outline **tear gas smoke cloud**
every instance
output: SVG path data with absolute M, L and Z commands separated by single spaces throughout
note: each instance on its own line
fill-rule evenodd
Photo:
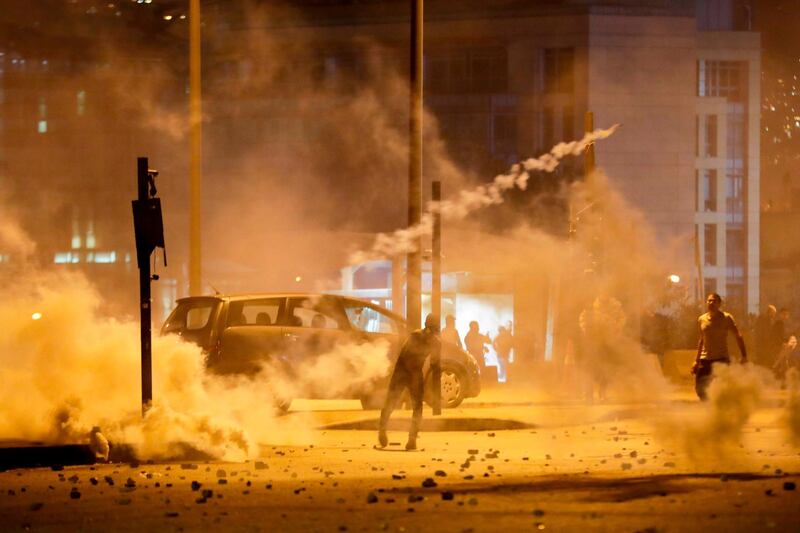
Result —
M 699 404 L 689 413 L 685 409 L 671 413 L 665 413 L 656 423 L 657 434 L 666 442 L 674 444 L 692 460 L 708 464 L 732 458 L 739 446 L 744 428 L 762 401 L 765 391 L 775 384 L 769 372 L 763 368 L 753 365 L 719 365 L 714 370 L 716 376 L 709 388 L 709 399 L 707 404 Z
M 529 172 L 536 171 L 551 173 L 557 168 L 563 158 L 569 155 L 581 155 L 590 144 L 608 137 L 616 131 L 618 124 L 606 129 L 599 129 L 586 134 L 580 141 L 562 142 L 553 147 L 550 152 L 536 158 L 530 158 L 513 166 L 508 173 L 499 175 L 488 185 L 482 185 L 470 190 L 461 190 L 456 199 L 429 203 L 428 212 L 423 215 L 420 223 L 409 228 L 400 229 L 390 234 L 381 233 L 376 238 L 370 250 L 357 252 L 350 256 L 350 264 L 358 264 L 370 260 L 392 257 L 396 255 L 413 252 L 417 249 L 419 239 L 432 233 L 433 215 L 438 212 L 443 219 L 452 220 L 462 219 L 472 212 L 491 205 L 495 205 L 503 202 L 503 193 L 514 188 L 525 190 L 529 179 Z
M 200 349 L 173 336 L 154 338 L 154 405 L 142 421 L 139 408 L 140 388 L 138 325 L 104 318 L 98 316 L 99 296 L 81 275 L 32 271 L 22 279 L 4 280 L 3 287 L 6 297 L 0 305 L 0 318 L 6 331 L 0 340 L 0 371 L 3 377 L 0 399 L 4 407 L 0 415 L 0 438 L 20 438 L 61 442 L 87 441 L 95 425 L 113 442 L 132 442 L 141 458 L 162 458 L 178 456 L 188 446 L 211 456 L 235 461 L 258 455 L 258 442 L 309 442 L 309 421 L 301 416 L 277 417 L 272 403 L 275 391 L 290 392 L 298 398 L 325 384 L 335 384 L 343 390 L 359 383 L 367 383 L 387 373 L 386 343 L 345 347 L 324 355 L 307 367 L 308 378 L 302 373 L 291 378 L 265 371 L 255 377 L 210 375 L 204 368 L 204 355 Z M 42 313 L 39 320 L 30 319 L 33 312 Z
M 796 446 L 800 446 L 800 372 L 794 368 L 787 373 L 787 381 L 789 393 L 784 419 L 790 441 Z

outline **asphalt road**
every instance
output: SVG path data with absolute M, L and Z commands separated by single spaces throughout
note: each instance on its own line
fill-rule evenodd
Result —
M 13 470 L 0 473 L 0 530 L 67 530 L 428 531 L 551 531 L 800 531 L 800 449 L 788 444 L 781 426 L 782 396 L 775 395 L 751 417 L 734 448 L 723 456 L 708 455 L 694 459 L 662 427 L 666 409 L 688 419 L 702 410 L 687 393 L 675 396 L 669 406 L 617 403 L 590 406 L 530 398 L 519 392 L 501 388 L 434 419 L 427 412 L 418 452 L 401 451 L 408 412 L 399 411 L 389 450 L 374 450 L 376 411 L 362 412 L 356 402 L 296 402 L 287 417 L 311 418 L 315 425 L 305 446 L 263 445 L 259 459 L 241 463 L 179 461 L 165 464 L 113 464 L 77 467 Z

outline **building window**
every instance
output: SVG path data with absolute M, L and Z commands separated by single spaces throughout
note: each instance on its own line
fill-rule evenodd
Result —
M 481 94 L 504 93 L 508 91 L 508 68 L 507 53 L 504 47 L 488 47 L 486 48 L 462 49 L 435 51 L 426 56 L 424 81 L 426 90 L 433 94 Z
M 80 90 L 77 94 L 76 100 L 77 106 L 76 110 L 78 115 L 81 116 L 85 114 L 86 104 L 86 91 Z
M 544 50 L 544 70 L 543 68 L 544 88 L 545 92 L 549 94 L 568 93 L 574 93 L 574 50 L 571 48 L 548 48 Z
M 717 169 L 701 169 L 696 171 L 696 211 L 713 212 L 717 211 Z
M 706 224 L 704 227 L 704 264 L 710 266 L 715 266 L 717 263 L 717 224 Z
M 734 229 L 727 228 L 726 231 L 726 263 L 729 281 L 736 282 L 736 281 L 743 282 L 744 272 L 744 266 L 746 262 L 746 241 L 744 231 L 738 228 Z
M 555 120 L 555 110 L 551 107 L 545 107 L 543 111 L 542 130 L 543 150 L 548 150 L 556 143 Z
M 697 79 L 698 83 L 697 94 L 702 97 L 724 97 L 731 101 L 746 101 L 746 86 L 747 77 L 746 72 L 747 63 L 742 61 L 721 61 L 700 59 L 697 64 Z
M 498 114 L 493 116 L 493 153 L 496 157 L 508 154 L 516 154 L 517 125 L 517 119 L 516 115 L 508 114 Z
M 705 120 L 703 154 L 704 157 L 717 157 L 718 151 L 717 140 L 718 126 L 717 115 L 706 115 Z
M 744 193 L 743 189 L 744 183 L 743 169 L 733 169 L 729 168 L 727 172 L 726 187 L 726 214 L 728 223 L 740 224 L 744 222 Z
M 563 107 L 562 122 L 562 136 L 563 140 L 568 141 L 575 139 L 575 130 L 574 126 L 575 120 L 573 108 L 571 106 Z

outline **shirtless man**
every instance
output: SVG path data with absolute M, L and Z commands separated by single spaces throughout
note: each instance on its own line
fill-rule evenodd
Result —
M 727 339 L 728 333 L 732 333 L 736 340 L 741 356 L 741 364 L 747 363 L 747 355 L 744 341 L 731 314 L 721 311 L 722 300 L 718 293 L 710 293 L 707 297 L 707 306 L 708 312 L 702 315 L 698 319 L 700 334 L 696 360 L 691 370 L 695 377 L 695 391 L 701 400 L 707 400 L 707 390 L 713 378 L 713 366 L 721 364 L 730 365 L 730 358 L 727 347 Z

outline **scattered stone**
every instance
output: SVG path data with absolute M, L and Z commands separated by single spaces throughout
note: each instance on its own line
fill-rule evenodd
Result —
M 89 480 L 92 485 L 98 485 L 99 481 L 97 477 L 91 477 Z
M 191 484 L 191 490 L 193 491 L 197 491 L 200 489 L 201 485 L 202 484 L 197 481 L 192 481 Z
M 178 517 L 180 513 L 172 511 L 174 512 L 167 512 L 165 513 L 165 517 L 172 518 Z
M 204 489 L 201 493 L 202 497 L 206 499 L 208 499 L 212 498 L 214 494 L 212 489 Z
M 400 480 L 405 479 L 406 476 L 405 475 L 397 474 L 392 474 L 392 479 L 395 480 Z
M 632 458 L 636 458 L 638 456 L 638 452 L 636 451 L 631 451 L 629 455 Z
M 441 496 L 442 500 L 446 501 L 450 501 L 454 499 L 454 493 L 450 491 L 442 491 Z
M 34 512 L 40 510 L 44 507 L 44 503 L 40 502 L 35 502 L 30 505 L 29 510 Z
M 669 468 L 673 468 L 677 465 L 673 462 L 666 462 L 662 465 L 665 467 Z
M 495 437 L 495 433 L 494 432 L 490 432 L 489 434 L 488 432 L 488 437 Z
M 130 498 L 123 498 L 116 500 L 116 502 L 119 505 L 130 505 L 132 501 Z
M 774 496 L 773 490 L 771 489 L 766 489 L 765 491 L 765 495 L 768 496 Z
M 129 477 L 126 482 L 124 486 L 126 487 L 124 488 L 132 489 L 136 487 L 136 483 L 133 479 Z
M 367 503 L 369 504 L 373 504 L 378 502 L 378 498 L 376 494 L 373 492 L 369 492 L 367 496 Z
M 261 461 L 256 461 L 254 464 L 255 469 L 257 470 L 261 470 L 268 469 L 268 465 L 265 462 Z
M 223 469 L 218 469 L 216 473 L 216 477 L 221 478 L 225 478 L 227 475 L 225 470 Z
M 197 470 L 198 468 L 198 464 L 185 463 L 181 465 L 181 469 L 184 470 Z
M 69 476 L 68 481 L 69 481 L 74 484 L 75 484 L 79 481 L 79 477 L 76 475 L 74 475 L 70 477 Z
M 306 491 L 306 488 L 304 487 L 302 487 L 294 490 L 294 494 L 297 495 L 301 493 L 302 492 Z
M 791 481 L 787 481 L 783 483 L 783 490 L 788 491 L 792 491 L 796 490 L 796 483 Z
M 622 470 L 629 470 L 632 468 L 632 464 L 628 463 L 622 463 L 621 466 Z
M 477 498 L 473 497 L 467 501 L 468 506 L 469 505 L 470 505 L 474 506 L 478 504 L 478 502 Z
M 218 484 L 220 485 L 224 485 L 228 483 L 228 480 L 225 478 L 222 478 L 218 479 Z
M 420 495 L 410 494 L 407 499 L 408 503 L 414 503 L 422 501 L 426 498 Z
M 104 480 L 109 486 L 113 486 L 114 484 L 114 479 L 110 476 L 106 475 L 105 477 L 104 475 Z
M 477 455 L 479 452 L 479 450 L 477 449 L 469 449 L 467 453 L 470 455 Z
M 437 486 L 437 483 L 431 478 L 426 478 L 422 483 L 422 487 L 428 488 L 432 488 Z
M 545 512 L 543 510 L 539 509 L 535 509 L 533 512 L 533 515 L 537 517 L 539 517 L 544 516 Z
M 81 495 L 80 491 L 75 487 L 73 487 L 70 492 L 70 498 L 73 499 L 80 499 Z
M 474 475 L 467 475 L 462 478 L 466 480 L 470 480 L 474 479 Z
M 437 470 L 436 472 L 435 470 L 435 476 L 442 477 L 446 477 L 446 472 L 441 470 Z

